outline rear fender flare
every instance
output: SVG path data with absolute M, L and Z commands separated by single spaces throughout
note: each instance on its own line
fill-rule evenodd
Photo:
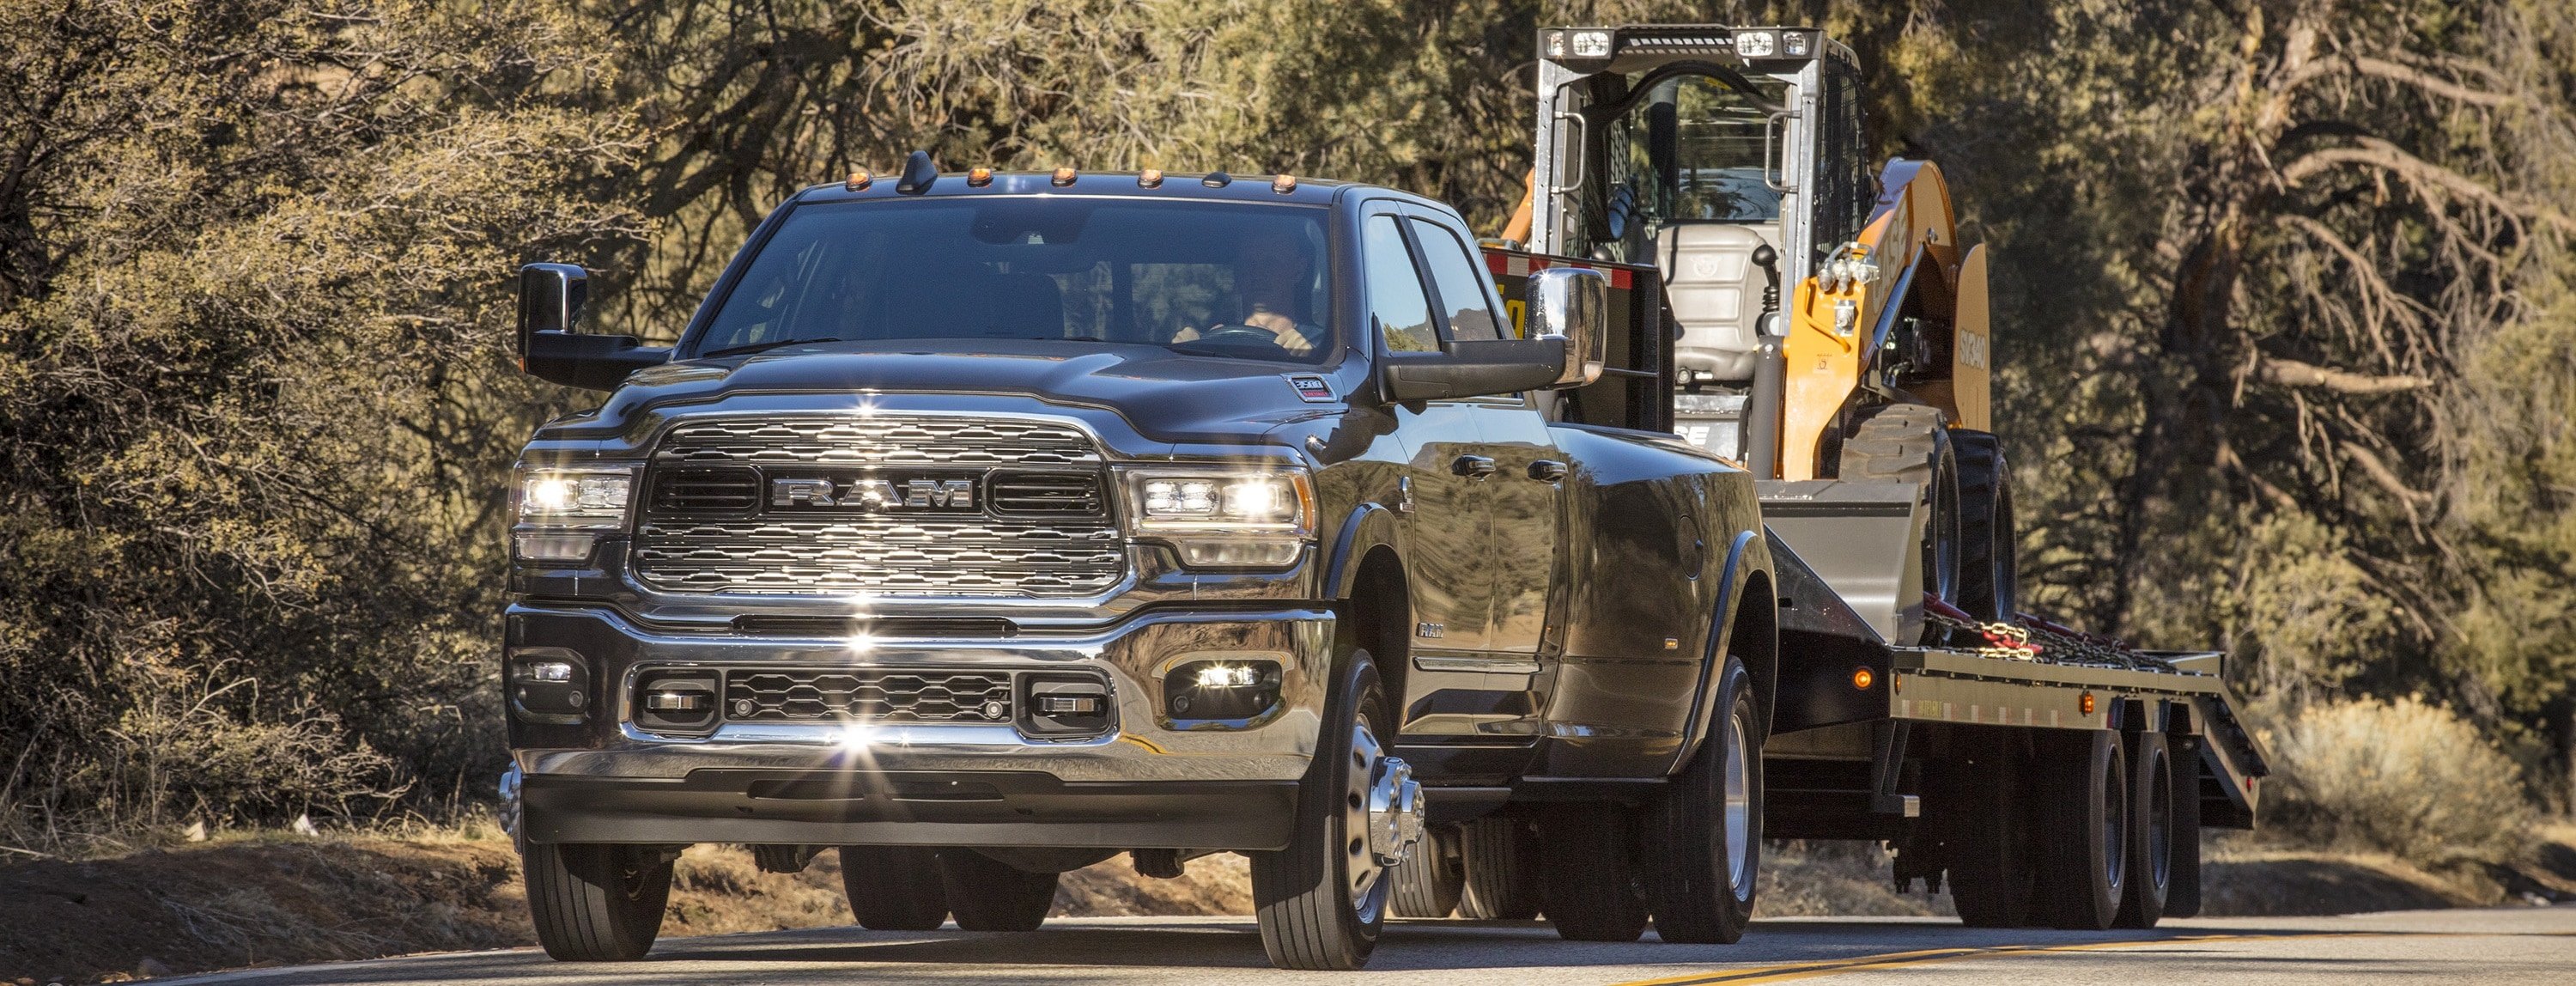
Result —
M 1732 632 L 1739 607 L 1746 604 L 1777 606 L 1776 598 L 1746 600 L 1742 594 L 1752 575 L 1767 575 L 1759 530 L 1738 531 L 1731 541 L 1720 575 L 1717 597 L 1725 602 L 1715 612 L 1706 635 L 1693 715 L 1683 745 L 1673 763 L 1666 766 L 1668 774 L 1687 764 L 1707 735 L 1715 713 L 1717 675 L 1732 644 Z M 1755 708 L 1766 728 L 1772 717 L 1777 656 L 1775 647 L 1769 660 L 1747 662 L 1756 690 Z

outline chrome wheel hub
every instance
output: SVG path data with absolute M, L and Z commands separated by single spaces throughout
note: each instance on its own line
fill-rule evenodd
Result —
M 1410 766 L 1401 759 L 1387 755 L 1364 716 L 1353 724 L 1344 800 L 1345 870 L 1349 883 L 1351 905 L 1364 921 L 1373 921 L 1387 898 L 1389 869 L 1405 861 L 1422 838 L 1424 827 L 1424 801 L 1419 783 L 1412 779 Z
M 1400 758 L 1385 756 L 1371 781 L 1368 796 L 1368 838 L 1370 850 L 1381 865 L 1391 867 L 1405 863 L 1421 840 L 1424 829 L 1424 806 L 1420 785 L 1412 779 L 1410 766 Z

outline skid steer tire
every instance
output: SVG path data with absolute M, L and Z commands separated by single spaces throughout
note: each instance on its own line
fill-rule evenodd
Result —
M 2017 543 L 2009 465 L 1998 438 L 1989 432 L 1952 430 L 1950 434 L 1956 459 L 1959 489 L 1960 581 L 1958 605 L 1976 619 L 1989 622 L 2012 622 L 2018 607 Z
M 672 880 L 673 864 L 655 847 L 608 844 L 525 844 L 521 847 L 529 905 L 539 941 L 548 955 L 561 961 L 610 962 L 634 961 L 645 956 L 658 935 Z
M 1406 862 L 1394 868 L 1393 913 L 1399 916 L 1423 918 L 1447 918 L 1458 906 L 1464 889 L 1465 877 L 1461 848 L 1461 834 L 1456 827 L 1444 826 L 1429 830 Z
M 2049 738 L 2036 769 L 2041 777 L 2042 914 L 2054 927 L 2071 930 L 2105 930 L 2112 927 L 2127 889 L 2130 852 L 2128 763 L 2121 734 L 2105 730 L 2091 730 Z
M 1639 939 L 1648 923 L 1650 912 L 1638 878 L 1634 849 L 1636 832 L 1632 813 L 1623 806 L 1607 804 L 1554 805 L 1541 817 L 1537 833 L 1541 849 L 1542 900 L 1546 916 L 1564 940 L 1628 943 Z
M 950 848 L 937 851 L 937 869 L 945 890 L 946 903 L 961 930 L 984 932 L 1031 932 L 1040 929 L 1056 896 L 1060 874 L 1025 872 L 970 848 Z
M 1530 823 L 1520 818 L 1481 818 L 1459 827 L 1461 855 L 1466 878 L 1456 913 L 1465 918 L 1489 920 L 1530 920 L 1541 914 L 1540 889 L 1534 831 Z
M 1956 607 L 1962 587 L 1961 492 L 1959 462 L 1942 411 L 1922 404 L 1894 404 L 1868 410 L 1841 442 L 1839 478 L 1845 481 L 1918 484 L 1925 487 L 1929 505 L 1921 561 L 1922 590 L 1926 593 Z M 1922 643 L 1937 644 L 1948 635 L 1939 625 L 1926 621 Z
M 1277 968 L 1310 971 L 1352 971 L 1364 965 L 1377 945 L 1394 881 L 1367 844 L 1366 795 L 1388 759 L 1377 728 L 1394 729 L 1370 653 L 1356 648 L 1341 660 L 1329 694 L 1316 752 L 1302 783 L 1290 845 L 1279 851 L 1250 853 L 1256 915 L 1265 952 Z
M 1940 830 L 1947 862 L 1947 884 L 1963 925 L 1980 928 L 2012 928 L 2031 924 L 2038 871 L 2033 846 L 2034 825 L 2027 760 L 2020 737 L 2009 732 L 1973 729 L 1963 735 L 1957 754 L 1939 763 L 1942 782 L 1927 788 L 1927 810 Z
M 2114 925 L 2121 928 L 2146 929 L 2154 927 L 2163 917 L 2170 894 L 2173 872 L 2173 771 L 2165 736 L 2149 733 L 2129 737 L 2130 810 L 2128 878 Z
M 1730 654 L 1719 672 L 1717 709 L 1721 718 L 1681 773 L 1675 776 L 1645 815 L 1642 876 L 1659 938 L 1668 943 L 1732 944 L 1740 940 L 1754 910 L 1762 835 L 1762 727 L 1754 706 L 1752 680 L 1742 660 Z
M 865 929 L 880 931 L 925 931 L 939 929 L 948 918 L 948 903 L 934 848 L 906 846 L 843 846 L 840 850 L 840 863 L 845 892 L 858 924 Z

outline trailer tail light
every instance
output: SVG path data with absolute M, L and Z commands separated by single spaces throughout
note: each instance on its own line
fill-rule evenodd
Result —
M 1866 666 L 1854 669 L 1851 676 L 1851 682 L 1855 689 L 1865 691 L 1871 688 L 1875 682 L 1874 672 Z

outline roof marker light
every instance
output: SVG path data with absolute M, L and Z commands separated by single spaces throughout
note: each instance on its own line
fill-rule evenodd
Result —
M 1148 169 L 1141 172 L 1138 177 L 1138 186 L 1149 189 L 1159 188 L 1163 180 L 1163 173 L 1158 169 Z
M 864 190 L 872 184 L 873 176 L 864 168 L 853 170 L 845 181 L 845 189 L 849 191 L 859 191 Z
M 1070 167 L 1059 167 L 1052 173 L 1051 184 L 1057 187 L 1067 187 L 1073 185 L 1077 176 L 1076 170 Z
M 1271 186 L 1272 192 L 1280 194 L 1288 194 L 1293 192 L 1297 186 L 1297 179 L 1292 175 L 1282 174 L 1274 177 Z
M 1232 181 L 1231 176 L 1224 172 L 1218 171 L 1207 174 L 1202 178 L 1201 183 L 1204 187 L 1215 188 L 1224 188 Z
M 968 172 L 967 181 L 968 187 L 984 187 L 990 185 L 993 175 L 992 170 L 988 167 L 975 167 Z

